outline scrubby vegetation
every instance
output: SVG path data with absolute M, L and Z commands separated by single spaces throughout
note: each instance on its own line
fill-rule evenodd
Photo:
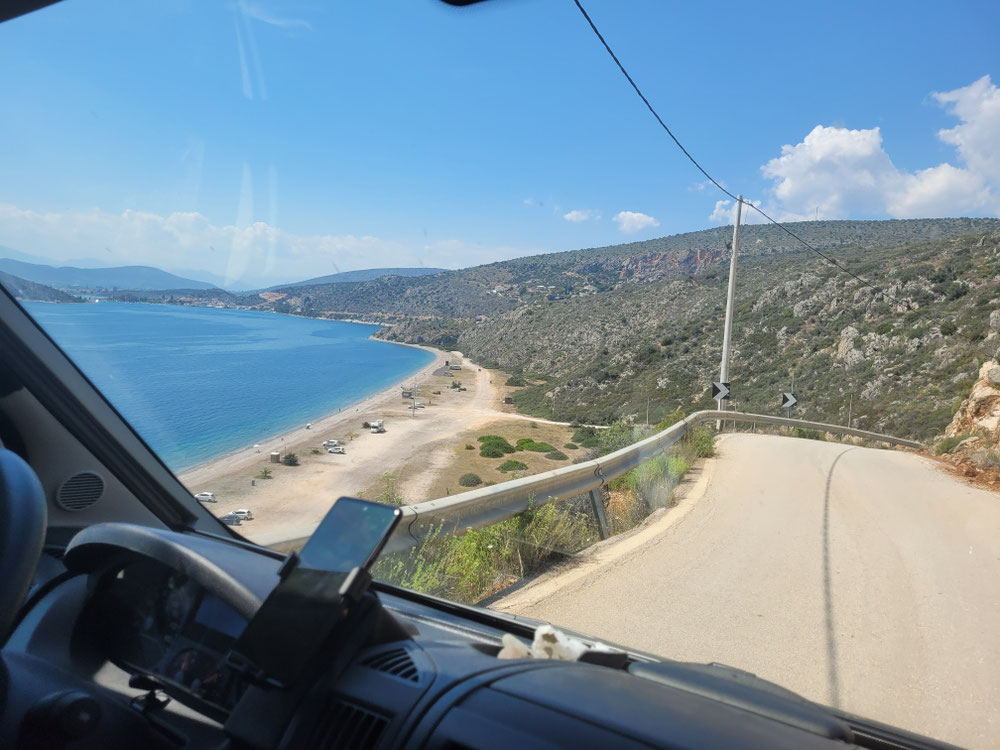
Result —
M 513 375 L 506 381 L 505 385 L 515 387 L 523 387 L 528 385 L 527 381 L 523 376 L 519 375 Z
M 422 544 L 405 554 L 383 557 L 377 564 L 373 573 L 381 579 L 421 591 L 473 603 L 498 592 L 517 580 L 594 543 L 598 538 L 595 521 L 586 495 L 578 498 L 537 506 L 532 503 L 526 511 L 506 521 L 456 537 L 432 532 Z M 674 454 L 657 456 L 611 482 L 602 494 L 612 533 L 620 533 L 636 526 L 652 512 L 672 505 L 674 489 L 698 455 L 711 451 L 714 436 L 710 430 L 681 442 Z M 617 423 L 601 433 L 601 445 L 592 453 L 602 454 L 647 436 L 654 428 L 639 428 Z M 513 464 L 526 468 L 524 463 L 510 459 L 498 468 L 503 469 Z
M 528 468 L 526 464 L 520 461 L 514 459 L 510 459 L 505 461 L 497 467 L 500 472 L 522 471 Z
M 950 453 L 957 445 L 970 436 L 969 434 L 965 433 L 959 435 L 947 437 L 940 441 L 935 448 L 935 454 L 940 455 Z
M 477 438 L 480 443 L 480 456 L 486 458 L 502 458 L 505 454 L 514 453 L 516 449 L 503 437 L 496 435 L 487 435 Z
M 537 442 L 530 438 L 523 438 L 516 441 L 516 450 L 521 451 L 529 451 L 543 453 L 547 453 L 555 451 L 555 448 L 547 442 Z
M 579 550 L 597 540 L 596 528 L 591 519 L 567 503 L 552 503 L 540 506 L 530 505 L 526 511 L 506 521 L 456 537 L 431 533 L 422 544 L 403 555 L 386 556 L 379 560 L 372 572 L 377 578 L 420 591 L 472 603 L 501 590 L 517 579 L 535 572 L 551 561 Z
M 299 461 L 298 456 L 294 453 L 288 453 L 280 458 L 281 463 L 287 466 L 293 467 L 299 465 Z
M 474 487 L 484 483 L 480 476 L 474 473 L 466 473 L 461 476 L 458 481 L 459 485 L 466 487 Z

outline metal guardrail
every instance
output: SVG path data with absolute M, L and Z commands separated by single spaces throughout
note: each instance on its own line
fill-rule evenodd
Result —
M 385 551 L 404 551 L 418 544 L 430 533 L 448 536 L 495 524 L 526 510 L 531 502 L 541 504 L 566 499 L 596 490 L 608 482 L 669 448 L 680 440 L 699 424 L 712 421 L 751 423 L 802 428 L 857 437 L 891 445 L 921 449 L 919 442 L 842 426 L 782 417 L 726 411 L 709 410 L 697 412 L 658 433 L 610 454 L 585 462 L 439 499 L 403 506 L 403 517 Z

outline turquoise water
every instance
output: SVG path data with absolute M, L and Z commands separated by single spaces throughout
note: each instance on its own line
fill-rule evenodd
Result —
M 430 363 L 434 355 L 422 350 L 370 339 L 377 326 L 309 319 L 259 312 L 121 303 L 77 304 L 26 303 L 27 309 L 175 472 L 319 419 L 400 381 Z

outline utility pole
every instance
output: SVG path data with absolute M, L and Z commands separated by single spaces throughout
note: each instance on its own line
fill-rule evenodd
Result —
M 741 219 L 742 195 L 738 195 L 737 200 L 737 210 L 731 251 L 727 299 L 720 373 L 720 382 L 729 383 L 729 364 L 732 321 L 735 291 L 737 257 L 739 249 L 739 232 Z M 724 410 L 724 400 L 720 398 L 718 402 L 718 410 Z
M 853 393 L 850 394 L 849 411 L 847 423 L 848 428 L 852 427 L 851 426 L 851 421 L 853 402 Z

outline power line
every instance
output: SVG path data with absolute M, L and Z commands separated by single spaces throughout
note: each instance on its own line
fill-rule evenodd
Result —
M 579 0 L 573 0 L 576 6 L 628 82 L 663 129 L 693 165 L 719 190 L 734 201 L 741 201 L 738 197 L 721 185 L 690 153 L 670 129 L 635 82 L 603 36 Z M 744 200 L 744 203 L 774 225 L 827 262 L 895 304 L 905 305 L 908 311 L 910 304 L 909 300 L 901 300 L 891 295 L 882 288 L 858 275 L 835 259 L 820 250 L 778 221 L 773 218 L 752 202 Z M 928 315 L 920 309 L 909 311 L 922 315 Z M 971 337 L 956 331 L 957 334 L 971 341 Z

